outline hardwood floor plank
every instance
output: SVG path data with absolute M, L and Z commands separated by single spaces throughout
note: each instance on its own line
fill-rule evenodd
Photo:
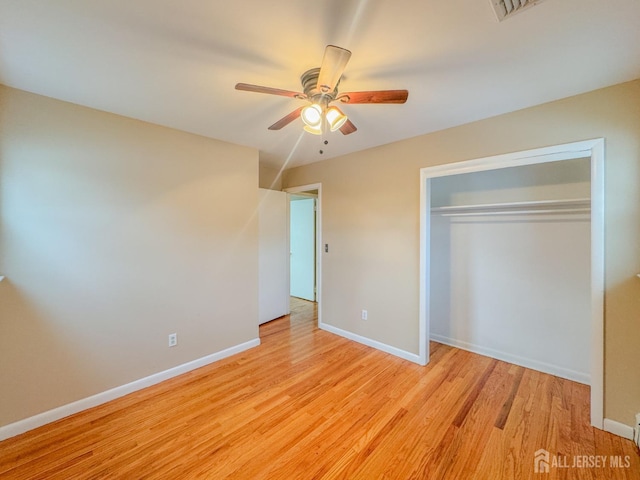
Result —
M 498 418 L 495 423 L 495 427 L 503 430 L 510 412 L 517 392 L 520 386 L 525 369 L 522 367 L 518 367 L 517 372 L 513 381 L 512 385 L 512 389 L 507 399 L 504 403 L 502 409 Z
M 460 409 L 458 414 L 454 420 L 453 425 L 460 428 L 461 426 L 481 391 L 484 387 L 488 379 L 496 366 L 498 361 L 494 359 L 480 378 L 473 387 L 464 403 Z

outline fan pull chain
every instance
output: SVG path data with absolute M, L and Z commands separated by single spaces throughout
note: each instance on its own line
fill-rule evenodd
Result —
M 321 139 L 324 145 L 328 145 L 328 141 L 326 138 L 326 133 L 328 125 L 328 123 L 324 114 L 323 115 L 321 132 Z M 321 146 L 319 153 L 320 155 L 325 154 Z

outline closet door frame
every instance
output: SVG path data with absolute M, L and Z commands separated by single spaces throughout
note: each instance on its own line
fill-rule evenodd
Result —
M 591 350 L 590 378 L 591 396 L 591 425 L 603 430 L 604 412 L 604 253 L 604 138 L 588 140 L 481 158 L 454 163 L 422 168 L 420 172 L 420 246 L 419 357 L 421 365 L 425 365 L 429 362 L 430 312 L 430 265 L 431 179 L 446 176 L 582 158 L 590 158 L 591 178 Z

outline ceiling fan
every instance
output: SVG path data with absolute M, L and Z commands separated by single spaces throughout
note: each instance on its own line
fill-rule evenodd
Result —
M 342 75 L 351 56 L 351 51 L 332 45 L 328 45 L 325 50 L 323 60 L 320 68 L 313 68 L 303 73 L 301 77 L 301 81 L 304 93 L 243 83 L 236 84 L 235 89 L 240 90 L 284 96 L 309 101 L 308 105 L 298 108 L 270 126 L 268 130 L 279 130 L 299 117 L 303 119 L 305 130 L 319 136 L 328 127 L 330 131 L 340 130 L 342 134 L 347 135 L 354 132 L 358 129 L 337 106 L 330 104 L 337 102 L 348 104 L 400 104 L 405 103 L 408 97 L 408 90 L 389 90 L 340 93 L 338 88 Z

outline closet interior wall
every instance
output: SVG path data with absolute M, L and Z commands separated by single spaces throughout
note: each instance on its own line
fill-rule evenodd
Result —
M 431 182 L 431 252 L 430 303 L 431 339 L 586 384 L 590 383 L 590 324 L 591 320 L 590 263 L 590 160 L 585 158 L 434 178 Z

